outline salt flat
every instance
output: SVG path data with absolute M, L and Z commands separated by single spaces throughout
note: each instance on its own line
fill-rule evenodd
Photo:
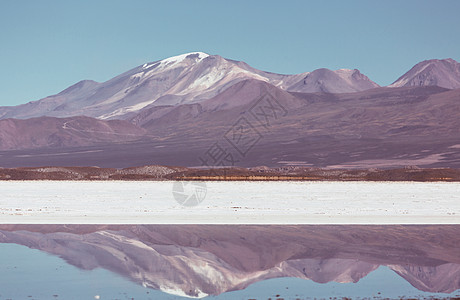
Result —
M 4 181 L 0 183 L 0 224 L 117 224 L 122 223 L 133 224 L 312 224 L 460 224 L 460 183 L 374 182 L 206 182 L 206 197 L 198 206 L 186 207 L 179 204 L 173 196 L 173 182 L 161 181 L 150 182 L 108 181 Z

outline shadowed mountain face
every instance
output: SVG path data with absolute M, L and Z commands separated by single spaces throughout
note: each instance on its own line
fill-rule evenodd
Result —
M 419 63 L 393 83 L 389 87 L 416 86 L 437 86 L 452 89 L 456 89 L 460 88 L 460 64 L 454 60 L 449 58 L 450 59 L 437 60 L 439 59 L 427 60 Z
M 147 134 L 144 130 L 125 121 L 119 120 L 104 121 L 86 117 L 55 118 L 51 117 L 41 117 L 24 120 L 12 119 L 0 120 L 0 149 L 5 150 L 13 150 L 43 148 L 57 148 L 89 146 L 101 144 L 114 143 L 124 143 L 137 140 Z
M 381 265 L 387 266 L 421 291 L 450 293 L 460 288 L 460 259 L 458 226 L 306 226 L 200 225 L 184 226 L 156 225 L 0 225 L 0 242 L 20 244 L 59 256 L 71 264 L 83 269 L 105 268 L 122 275 L 140 284 L 175 294 L 196 297 L 242 289 L 255 282 L 271 278 L 284 277 L 295 277 L 312 280 L 319 283 L 334 282 L 357 282 Z

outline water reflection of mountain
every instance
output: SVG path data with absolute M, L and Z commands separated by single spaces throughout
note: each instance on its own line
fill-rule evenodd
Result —
M 297 277 L 323 283 L 332 281 L 341 282 L 356 282 L 382 265 L 388 266 L 420 291 L 450 293 L 460 288 L 460 225 L 424 226 L 348 226 L 302 225 L 294 226 L 210 225 L 31 225 L 0 225 L 0 242 L 20 244 L 60 256 L 69 263 L 83 269 L 104 268 L 120 274 L 138 283 L 173 294 L 196 297 L 243 289 L 254 282 L 277 277 Z

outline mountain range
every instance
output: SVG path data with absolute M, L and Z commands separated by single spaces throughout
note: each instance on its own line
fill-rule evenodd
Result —
M 254 79 L 266 82 L 286 91 L 305 92 L 355 92 L 377 87 L 379 86 L 357 70 L 349 70 L 345 69 L 333 71 L 326 69 L 320 69 L 312 72 L 293 75 L 283 75 L 261 71 L 251 67 L 245 63 L 226 59 L 216 55 L 209 55 L 201 52 L 185 54 L 154 62 L 144 64 L 102 83 L 87 80 L 81 81 L 57 94 L 40 100 L 10 108 L 0 108 L 0 118 L 26 118 L 46 116 L 65 117 L 83 115 L 100 119 L 124 119 L 148 107 L 163 105 L 173 105 L 197 103 L 215 96 L 231 86 L 243 80 Z
M 388 87 L 381 87 L 357 70 L 342 69 L 333 71 L 326 69 L 292 75 L 277 74 L 258 70 L 242 62 L 200 52 L 194 52 L 144 64 L 102 83 L 84 80 L 55 95 L 14 107 L 0 107 L 0 167 L 55 165 L 96 165 L 106 167 L 125 167 L 142 164 L 163 164 L 193 166 L 200 165 L 200 158 L 212 145 L 225 143 L 227 152 L 235 152 L 231 165 L 251 166 L 260 165 L 276 166 L 298 164 L 305 166 L 336 167 L 388 167 L 410 165 L 456 167 L 460 165 L 459 105 L 460 87 L 460 64 L 451 59 L 426 61 L 419 63 Z M 241 151 L 228 138 L 228 134 L 241 120 L 250 125 L 257 141 L 246 151 Z

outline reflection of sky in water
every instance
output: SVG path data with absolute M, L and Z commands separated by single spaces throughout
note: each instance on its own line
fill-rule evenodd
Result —
M 181 297 L 169 295 L 159 291 L 145 288 L 118 275 L 100 268 L 90 271 L 81 270 L 54 256 L 16 244 L 0 244 L 0 299 L 94 299 L 94 295 L 100 295 L 102 299 L 180 299 Z M 285 278 L 271 279 L 255 283 L 244 290 L 224 293 L 218 296 L 211 296 L 210 299 L 247 299 L 251 298 L 262 299 L 274 298 L 278 295 L 285 299 L 289 299 L 313 297 L 324 297 L 328 298 L 332 296 L 365 297 L 373 296 L 377 297 L 420 296 L 427 297 L 431 295 L 441 297 L 460 295 L 460 290 L 451 294 L 438 294 L 422 292 L 411 286 L 408 282 L 386 267 L 382 266 L 356 283 L 340 283 L 332 282 L 321 284 L 312 281 L 295 278 Z

